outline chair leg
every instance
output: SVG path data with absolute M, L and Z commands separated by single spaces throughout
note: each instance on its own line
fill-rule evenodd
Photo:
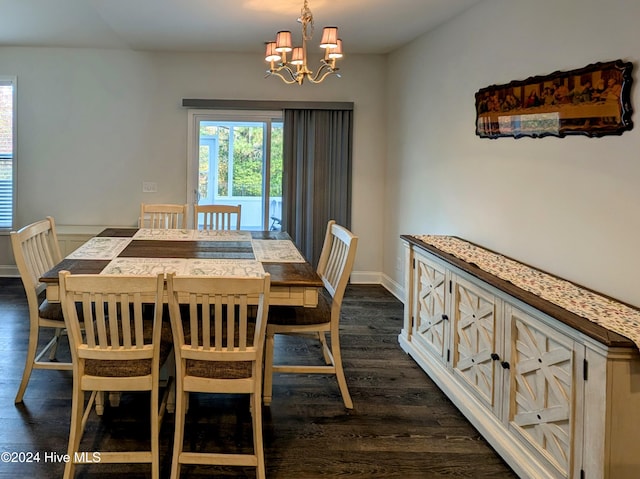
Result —
M 121 399 L 121 392 L 109 392 L 108 399 L 109 397 L 109 405 L 114 408 L 115 408 L 119 407 Z
M 331 330 L 331 349 L 334 361 L 334 365 L 336 373 L 336 377 L 346 409 L 353 409 L 353 404 L 347 385 L 342 364 L 340 344 L 339 339 L 339 332 L 336 328 Z
M 96 395 L 95 404 L 95 408 L 96 414 L 101 417 L 104 413 L 105 401 L 104 403 L 105 392 L 103 391 L 98 391 Z
M 171 414 L 175 413 L 176 401 L 176 388 L 175 373 L 176 369 L 175 358 L 174 352 L 172 351 L 169 357 L 161 369 L 161 378 L 167 377 L 165 378 L 168 383 L 169 390 L 167 394 L 166 411 Z
M 263 390 L 263 395 L 262 399 L 265 405 L 270 405 L 272 398 L 272 381 L 273 371 L 274 349 L 274 334 L 267 332 L 265 340 L 264 378 L 263 379 L 264 383 Z
M 69 438 L 67 453 L 70 459 L 66 462 L 64 472 L 63 479 L 70 479 L 74 477 L 75 470 L 74 455 L 79 450 L 79 446 L 83 431 L 84 393 L 80 388 L 76 381 L 74 380 L 73 386 L 71 412 L 71 416 Z
M 172 380 L 169 386 L 169 390 L 167 396 L 166 411 L 171 414 L 175 413 L 176 407 L 176 395 L 175 380 Z
M 182 451 L 184 438 L 184 432 L 186 409 L 186 403 L 188 399 L 188 393 L 181 391 L 183 386 L 180 382 L 176 387 L 177 392 L 176 395 L 175 423 L 173 453 L 170 479 L 179 479 L 181 466 L 180 468 L 179 458 Z
M 326 340 L 326 335 L 324 331 L 318 331 L 318 338 L 321 344 L 324 360 L 325 360 L 325 364 L 330 365 L 332 362 L 331 358 L 329 354 L 329 347 Z
M 160 479 L 159 446 L 159 431 L 160 427 L 159 414 L 159 392 L 158 390 L 159 386 L 156 379 L 155 383 L 152 387 L 151 396 L 150 413 L 151 429 L 150 427 L 151 439 L 151 461 L 152 479 Z
M 49 360 L 52 361 L 56 359 L 57 350 L 63 330 L 62 328 L 57 328 L 55 329 L 54 338 L 55 340 L 52 345 L 50 349 L 49 356 Z
M 23 373 L 21 382 L 14 401 L 17 404 L 22 402 L 32 371 L 37 351 L 39 336 L 39 328 L 36 324 L 35 328 L 32 324 L 30 328 L 28 346 L 25 362 L 25 367 Z
M 265 479 L 266 477 L 262 429 L 262 410 L 261 397 L 259 391 L 251 395 L 252 415 L 254 446 L 254 454 L 256 455 L 257 463 L 257 468 L 256 475 L 257 479 Z M 256 388 L 259 389 L 260 385 L 258 384 Z

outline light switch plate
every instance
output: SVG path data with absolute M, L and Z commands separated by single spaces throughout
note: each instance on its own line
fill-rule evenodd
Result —
M 144 181 L 142 185 L 142 189 L 143 193 L 153 193 L 157 192 L 157 183 L 155 182 L 148 182 Z

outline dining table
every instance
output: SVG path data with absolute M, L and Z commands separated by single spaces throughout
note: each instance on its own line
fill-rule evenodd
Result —
M 270 304 L 312 307 L 317 306 L 319 289 L 323 286 L 321 278 L 300 252 L 286 232 L 272 231 L 123 228 L 109 228 L 91 238 L 39 278 L 46 286 L 46 297 L 49 302 L 59 302 L 59 272 L 65 270 L 73 274 L 152 275 L 174 272 L 178 275 L 203 276 L 256 276 L 269 272 L 271 279 Z

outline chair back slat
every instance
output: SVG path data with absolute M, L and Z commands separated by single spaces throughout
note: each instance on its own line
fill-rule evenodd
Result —
M 193 293 L 189 295 L 189 310 L 190 332 L 196 332 L 196 334 L 191 333 L 190 338 L 190 343 L 193 348 L 198 348 L 199 346 L 198 339 L 199 341 L 199 336 L 197 333 L 199 325 L 198 318 L 198 308 L 197 295 Z M 204 304 L 203 302 L 202 307 L 206 310 L 209 306 Z M 205 298 L 205 302 L 206 300 L 209 298 Z
M 130 312 L 128 308 L 122 309 L 122 340 L 121 344 L 126 348 L 131 348 L 135 344 L 141 344 L 135 337 L 135 333 L 138 331 L 138 327 L 134 326 L 133 330 L 134 334 L 133 338 L 136 340 L 132 341 L 132 333 Z M 133 295 L 132 299 L 128 294 L 124 293 L 122 296 L 122 304 L 130 304 L 130 301 L 135 301 L 140 295 Z M 134 308 L 137 308 L 137 303 L 134 303 Z
M 42 232 L 27 240 L 25 245 L 34 273 L 39 274 L 45 272 L 48 268 L 47 266 L 53 264 L 50 253 L 47 232 Z
M 149 204 L 141 203 L 141 209 L 140 213 L 139 226 L 143 228 L 160 229 L 175 229 L 186 228 L 188 205 L 184 204 Z
M 111 315 L 106 315 L 104 309 L 105 305 L 101 294 L 96 294 L 92 296 L 90 293 L 83 293 L 83 300 L 93 305 L 94 315 L 92 318 L 90 315 L 89 319 L 96 324 L 96 331 L 97 333 L 95 338 L 91 338 L 94 342 L 93 348 L 105 348 L 107 345 L 107 333 L 108 329 L 106 324 L 107 318 Z M 117 317 L 112 319 L 116 321 Z
M 345 228 L 335 223 L 332 219 L 328 224 L 327 230 L 318 266 L 317 271 L 322 280 L 325 287 L 331 295 L 339 308 L 353 267 L 357 247 L 358 237 Z
M 124 323 L 130 321 L 129 316 L 129 308 L 126 307 L 118 308 L 121 300 L 124 307 L 129 303 L 125 302 L 126 295 L 120 295 L 120 297 L 116 297 L 116 295 L 109 295 L 107 305 L 109 313 L 108 322 L 110 337 L 110 344 L 107 346 L 116 347 L 125 346 L 124 341 L 124 335 L 120 333 L 120 328 L 124 329 Z
M 347 258 L 348 249 L 347 245 L 338 238 L 334 237 L 324 276 L 328 282 L 332 285 L 334 290 L 337 285 L 345 266 Z
M 236 304 L 235 297 L 226 297 L 224 298 L 220 298 L 227 306 L 226 329 L 226 338 L 223 337 L 223 342 L 222 349 L 228 351 L 235 350 L 239 337 L 236 341 L 235 333 L 236 329 L 236 318 L 239 322 L 243 319 L 241 314 L 236 315 Z M 240 334 L 242 328 L 239 324 L 237 330 Z M 222 321 L 222 318 L 218 317 L 215 321 Z
M 54 219 L 48 216 L 46 219 L 33 223 L 11 233 L 11 238 L 14 257 L 29 299 L 29 295 L 34 297 L 45 287 L 40 282 L 40 277 L 60 262 L 62 258 L 56 232 Z
M 215 336 L 214 339 L 214 350 L 221 350 L 223 346 L 223 325 L 221 319 L 223 312 L 223 304 L 220 298 L 214 298 L 214 302 L 213 315 Z M 205 302 L 205 304 L 209 305 L 210 299 L 208 296 L 207 298 L 203 298 Z M 208 323 L 210 321 L 205 321 Z M 207 343 L 210 345 L 210 342 Z
M 49 269 L 58 262 L 54 261 L 50 238 L 50 231 L 48 230 L 36 234 L 32 237 L 27 239 L 24 244 L 25 253 L 27 257 L 34 276 L 34 280 L 37 280 L 41 274 L 49 270 Z
M 237 347 L 239 351 L 245 351 L 248 345 L 247 341 L 248 321 L 248 310 L 247 297 L 242 295 L 239 299 L 239 331 Z M 228 336 L 230 338 L 236 336 L 229 333 Z
M 241 205 L 234 206 L 232 205 L 196 205 L 194 207 L 194 228 L 198 229 L 221 230 L 239 230 L 241 222 Z
M 149 214 L 150 228 L 155 229 L 174 229 L 179 228 L 180 223 L 178 213 L 163 213 L 155 212 Z
M 152 334 L 145 334 L 145 328 L 150 329 L 145 323 L 142 294 L 154 299 L 150 302 L 156 302 L 158 295 L 163 295 L 164 281 L 163 274 L 156 277 L 96 275 L 72 275 L 63 270 L 60 274 L 60 290 L 62 307 L 69 332 L 72 349 L 80 358 L 119 359 L 152 359 L 157 349 L 153 347 L 154 342 L 159 341 L 159 323 L 162 319 L 161 308 L 155 308 L 153 317 Z M 85 327 L 84 335 L 79 327 L 76 305 L 80 303 L 82 307 Z
M 143 344 L 144 340 L 143 334 L 144 328 L 143 302 L 139 291 L 134 292 L 134 300 L 133 305 L 135 309 L 134 319 L 133 319 L 135 327 L 134 329 L 135 333 L 135 344 Z M 158 284 L 157 295 L 164 295 L 164 280 L 163 275 L 158 275 Z M 162 296 L 158 296 L 157 300 L 160 304 L 162 301 Z M 157 314 L 161 314 L 158 310 Z M 156 306 L 157 309 L 160 306 Z
M 266 312 L 270 282 L 270 277 L 267 273 L 264 278 L 225 278 L 179 277 L 172 274 L 167 277 L 167 286 L 177 360 L 180 356 L 207 361 L 238 361 L 255 360 L 262 352 L 266 322 Z M 183 322 L 179 300 L 181 296 L 189 299 L 189 318 Z M 253 300 L 254 304 L 257 298 L 257 308 L 249 307 Z M 251 331 L 251 324 L 255 324 L 255 329 Z M 188 333 L 184 328 L 188 325 Z
M 95 323 L 92 321 L 88 321 L 85 325 L 85 334 L 86 340 L 89 346 L 90 347 L 95 348 Z M 87 293 L 86 297 L 81 300 L 82 305 L 83 317 L 91 318 L 93 313 L 91 302 L 90 303 L 88 294 Z M 72 320 L 74 324 L 72 327 L 72 330 L 75 326 L 76 315 L 71 311 L 67 313 L 74 317 Z
M 217 315 L 220 308 L 220 304 L 214 301 L 213 306 L 210 302 L 210 297 L 206 294 L 202 299 L 202 304 L 201 308 L 202 314 L 202 319 L 200 323 L 202 326 L 202 334 L 198 335 L 199 328 L 195 330 L 192 328 L 192 336 L 200 336 L 202 344 L 204 350 L 209 350 L 211 347 L 211 322 L 204 320 L 204 312 L 211 310 L 212 305 Z M 220 330 L 217 327 L 217 322 L 214 326 L 216 340 L 221 338 Z M 198 301 L 197 296 L 195 296 L 193 300 Z M 217 340 L 215 345 L 217 346 Z

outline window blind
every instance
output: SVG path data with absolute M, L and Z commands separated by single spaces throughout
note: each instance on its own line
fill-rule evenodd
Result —
M 13 225 L 14 196 L 14 173 L 15 167 L 14 163 L 15 157 L 14 153 L 15 147 L 15 79 L 4 79 L 0 76 L 0 229 L 11 229 Z

